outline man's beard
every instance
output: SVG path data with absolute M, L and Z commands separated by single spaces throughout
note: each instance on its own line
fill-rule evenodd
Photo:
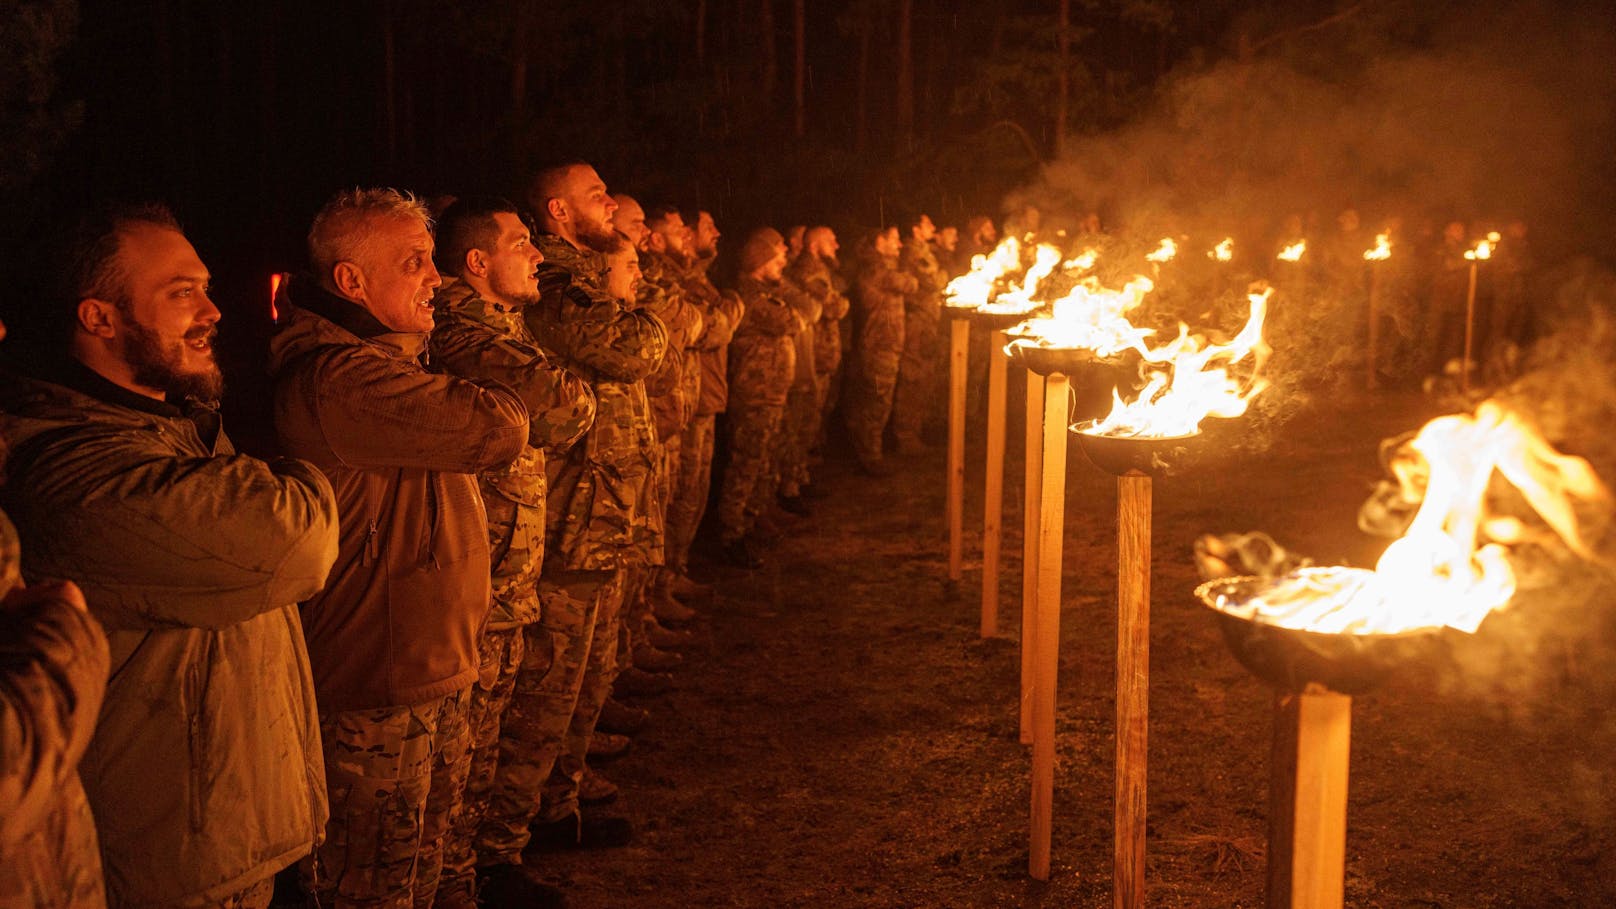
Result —
M 500 297 L 514 301 L 519 305 L 524 307 L 538 304 L 541 300 L 541 294 L 538 289 L 530 286 L 526 280 L 517 280 L 514 287 L 505 287 L 503 278 L 491 282 L 490 289 Z
M 157 333 L 131 319 L 125 318 L 126 334 L 121 353 L 133 373 L 133 380 L 141 386 L 158 389 L 171 398 L 180 400 L 191 396 L 207 402 L 218 402 L 224 393 L 224 378 L 216 364 L 201 372 L 181 372 L 184 355 L 183 341 L 166 346 Z M 185 334 L 185 341 L 214 336 L 216 331 L 211 327 L 196 327 Z
M 603 254 L 610 253 L 618 248 L 619 243 L 624 242 L 610 225 L 600 225 L 580 221 L 577 230 L 577 234 L 579 241 L 592 250 Z

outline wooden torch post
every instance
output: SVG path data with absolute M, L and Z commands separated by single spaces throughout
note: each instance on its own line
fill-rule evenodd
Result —
M 1352 699 L 1311 683 L 1303 693 L 1276 694 L 1270 796 L 1267 901 L 1268 909 L 1339 909 L 1343 904 L 1344 859 Z
M 1118 909 L 1137 909 L 1145 904 L 1146 796 L 1149 669 L 1149 627 L 1152 519 L 1152 479 L 1147 475 L 1131 472 L 1118 477 L 1118 527 L 1119 559 L 1114 846 L 1114 906 Z
M 1378 388 L 1377 356 L 1380 324 L 1379 304 L 1380 290 L 1380 274 L 1381 268 L 1378 263 L 1372 262 L 1369 267 L 1370 277 L 1368 304 L 1368 326 L 1366 359 L 1367 377 L 1367 388 L 1372 391 Z
M 947 453 L 948 486 L 946 507 L 949 536 L 948 580 L 956 584 L 961 580 L 963 561 L 963 504 L 965 469 L 964 461 L 966 398 L 968 355 L 969 322 L 963 319 L 952 319 L 951 324 L 949 403 L 949 433 Z
M 1056 373 L 1045 378 L 1041 501 L 1039 517 L 1036 620 L 1037 624 L 1032 703 L 1032 728 L 1033 732 L 1030 873 L 1034 879 L 1049 880 L 1052 827 L 1055 751 L 1055 710 L 1058 657 L 1066 456 L 1067 451 L 1069 382 L 1066 376 Z
M 985 493 L 983 536 L 983 581 L 980 635 L 985 639 L 996 636 L 998 628 L 999 575 L 1001 548 L 1003 482 L 1006 424 L 1006 382 L 1008 361 L 1003 349 L 1008 340 L 1006 335 L 1001 331 L 993 334 L 989 358 L 989 373 L 986 442 Z
M 1472 354 L 1476 294 L 1479 262 L 1474 260 L 1470 263 L 1466 311 L 1463 358 L 1461 365 L 1461 393 L 1468 393 L 1470 381 L 1470 366 Z
M 1045 378 L 1028 369 L 1027 374 L 1024 493 L 1022 629 L 1021 634 L 1020 721 L 1020 739 L 1022 744 L 1032 744 L 1032 702 L 1034 655 L 1037 651 L 1038 624 L 1037 620 L 1040 514 L 1042 500 Z

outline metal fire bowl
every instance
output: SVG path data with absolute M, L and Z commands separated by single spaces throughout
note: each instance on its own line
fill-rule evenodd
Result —
M 1395 634 L 1332 634 L 1291 629 L 1234 615 L 1215 606 L 1219 593 L 1236 599 L 1269 583 L 1266 579 L 1251 577 L 1230 577 L 1204 582 L 1195 591 L 1197 598 L 1216 615 L 1223 637 L 1238 661 L 1253 674 L 1281 691 L 1300 692 L 1314 682 L 1341 694 L 1356 695 L 1371 691 L 1400 667 L 1420 661 L 1428 661 L 1442 638 L 1437 629 L 1419 630 Z
M 1199 437 L 1199 433 L 1185 436 L 1155 438 L 1121 437 L 1095 434 L 1085 431 L 1085 427 L 1092 427 L 1094 420 L 1070 426 L 1070 431 L 1077 439 L 1086 457 L 1097 467 L 1115 475 L 1141 474 L 1154 477 L 1170 473 L 1175 456 L 1182 455 L 1188 444 Z
M 1069 377 L 1073 386 L 1103 384 L 1109 389 L 1120 386 L 1132 387 L 1137 379 L 1136 356 L 1102 357 L 1085 348 L 1055 348 L 1012 342 L 1005 349 L 1011 363 L 1042 376 L 1060 374 Z
M 972 309 L 952 312 L 952 318 L 964 318 L 974 326 L 980 327 L 990 331 L 1001 331 L 1012 327 L 1032 317 L 1037 311 L 1022 313 L 1009 313 L 985 311 Z

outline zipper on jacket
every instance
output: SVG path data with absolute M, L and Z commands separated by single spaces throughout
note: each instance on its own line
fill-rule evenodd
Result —
M 363 565 L 371 565 L 379 556 L 379 531 L 377 519 L 373 518 L 369 524 L 362 562 Z
M 206 767 L 208 750 L 204 724 L 206 696 L 206 671 L 212 648 L 212 637 L 205 637 L 201 651 L 187 669 L 188 708 L 188 740 L 191 764 L 190 820 L 193 831 L 200 832 L 204 829 L 206 818 L 205 808 L 207 777 Z
M 438 528 L 439 506 L 437 490 L 437 472 L 429 472 L 427 486 L 428 524 L 429 531 L 426 543 L 429 557 L 434 569 L 440 568 L 435 549 L 435 541 Z

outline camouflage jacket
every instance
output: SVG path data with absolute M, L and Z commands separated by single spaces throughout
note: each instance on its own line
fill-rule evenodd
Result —
M 433 301 L 436 324 L 428 342 L 434 368 L 457 377 L 498 381 L 522 397 L 530 416 L 527 445 L 512 465 L 479 474 L 479 485 L 488 520 L 493 600 L 487 628 L 497 630 L 530 623 L 538 619 L 537 582 L 543 561 L 547 486 L 546 455 L 560 456 L 589 429 L 595 415 L 595 394 L 588 383 L 547 359 L 527 329 L 519 307 L 510 308 L 482 297 L 463 281 L 453 279 L 439 289 Z
M 737 294 L 720 292 L 706 274 L 713 259 L 696 259 L 679 270 L 678 278 L 687 298 L 704 317 L 704 330 L 692 345 L 699 364 L 700 390 L 694 413 L 700 416 L 707 416 L 723 412 L 728 406 L 728 349 L 744 311 L 744 305 Z
M 693 344 L 705 329 L 705 320 L 700 310 L 688 301 L 674 264 L 666 257 L 653 251 L 641 255 L 642 281 L 639 293 L 640 307 L 659 317 L 667 328 L 669 335 L 668 350 L 656 372 L 646 383 L 660 439 L 668 439 L 680 433 L 693 414 L 700 392 L 701 376 L 699 352 L 693 351 Z
M 744 277 L 740 280 L 737 290 L 745 306 L 745 313 L 733 337 L 729 376 L 731 401 L 742 406 L 784 406 L 796 373 L 796 352 L 794 337 L 800 327 L 800 318 L 787 301 L 782 282 L 768 284 Z
M 906 294 L 905 306 L 907 311 L 923 318 L 941 318 L 941 293 L 948 279 L 941 269 L 930 244 L 912 240 L 902 246 L 899 261 L 900 268 L 915 278 L 916 288 Z
M 856 277 L 857 306 L 854 312 L 858 338 L 862 338 L 875 330 L 886 336 L 894 326 L 900 345 L 907 297 L 916 293 L 919 283 L 913 275 L 899 268 L 897 260 L 871 252 L 862 257 Z
M 821 319 L 823 308 L 819 300 L 788 275 L 777 286 L 778 291 L 797 317 L 797 325 L 792 335 L 795 348 L 795 365 L 793 388 L 797 390 L 811 390 L 816 380 L 815 365 L 815 327 Z
M 78 773 L 78 763 L 93 736 L 111 663 L 107 641 L 97 622 L 77 606 L 52 597 L 19 609 L 0 609 L 0 906 L 46 909 L 99 909 L 106 906 L 100 857 L 94 822 Z M 0 512 L 0 597 L 15 583 L 20 561 L 15 530 Z
M 547 260 L 540 266 L 541 302 L 525 309 L 523 317 L 533 337 L 566 367 L 592 383 L 597 402 L 594 424 L 563 457 L 548 460 L 549 501 L 546 516 L 547 565 L 570 570 L 610 570 L 629 562 L 651 559 L 660 564 L 663 530 L 653 477 L 658 456 L 656 432 L 643 381 L 656 370 L 668 347 L 668 331 L 659 318 L 636 307 L 627 309 L 599 288 L 598 257 L 580 252 L 559 236 L 539 234 L 534 241 Z
M 820 316 L 813 326 L 813 368 L 818 375 L 826 375 L 835 371 L 842 358 L 841 320 L 849 314 L 850 303 L 838 286 L 838 281 L 829 264 L 815 255 L 805 253 L 797 258 L 788 269 L 786 275 L 819 303 Z

